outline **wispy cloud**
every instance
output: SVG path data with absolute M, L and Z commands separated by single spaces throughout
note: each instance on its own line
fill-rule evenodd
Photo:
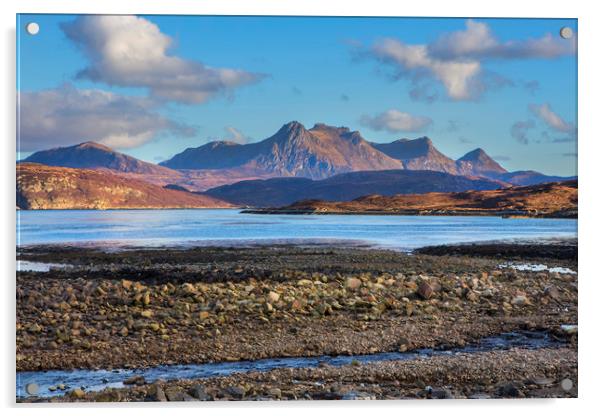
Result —
M 448 120 L 446 126 L 445 131 L 449 133 L 459 132 L 462 128 L 466 126 L 467 123 L 463 122 L 465 121 L 456 120 Z
M 540 85 L 539 81 L 535 80 L 531 80 L 523 83 L 523 86 L 527 92 L 528 92 L 532 95 L 535 95 L 540 89 Z
M 553 111 L 551 107 L 548 103 L 545 103 L 540 105 L 536 104 L 530 104 L 529 108 L 533 113 L 543 121 L 547 126 L 556 131 L 564 133 L 572 132 L 574 129 L 574 125 L 565 121 L 562 117 Z
M 508 161 L 512 160 L 512 158 L 508 156 L 504 155 L 495 155 L 491 157 L 498 162 Z
M 131 148 L 139 146 L 154 138 L 158 134 L 165 132 L 180 136 L 193 136 L 197 129 L 166 118 L 156 112 L 155 103 L 151 100 L 139 97 L 125 96 L 97 89 L 76 89 L 68 83 L 59 88 L 19 93 L 19 134 L 21 151 L 34 151 L 43 148 L 76 144 L 85 141 L 95 141 L 117 148 Z
M 477 98 L 487 89 L 511 85 L 511 81 L 483 69 L 483 63 L 490 60 L 543 59 L 552 59 L 575 53 L 575 39 L 569 40 L 560 39 L 549 34 L 539 38 L 502 42 L 496 38 L 487 23 L 471 20 L 466 20 L 466 29 L 444 34 L 430 44 L 408 44 L 399 39 L 389 38 L 380 40 L 362 53 L 355 52 L 356 56 L 369 56 L 394 68 L 393 78 L 409 78 L 413 84 L 409 94 L 413 99 L 431 101 L 437 99 L 437 92 L 430 87 L 433 82 L 442 85 L 448 97 L 454 100 L 471 100 Z
M 542 104 L 530 104 L 529 107 L 530 111 L 542 121 L 551 132 L 546 131 L 542 132 L 542 137 L 548 141 L 555 143 L 562 143 L 571 142 L 577 139 L 577 129 L 573 122 L 568 122 L 552 109 L 548 103 Z
M 373 116 L 367 115 L 361 116 L 360 123 L 376 131 L 385 130 L 391 133 L 404 132 L 417 132 L 423 130 L 432 124 L 434 122 L 429 117 L 421 116 L 415 116 L 395 109 L 391 109 Z
M 518 121 L 513 124 L 510 129 L 511 135 L 513 137 L 520 143 L 525 144 L 529 144 L 529 139 L 527 136 L 529 130 L 535 128 L 535 122 L 532 120 L 527 120 L 525 121 Z
M 225 140 L 234 142 L 240 144 L 245 144 L 249 142 L 250 138 L 242 133 L 241 131 L 231 126 L 226 126 L 225 129 L 229 136 L 225 137 Z
M 469 144 L 473 143 L 473 141 L 463 136 L 459 136 L 461 137 L 458 137 L 458 141 L 461 143 L 465 144 Z
M 262 79 L 263 75 L 236 69 L 211 67 L 201 62 L 182 58 L 169 53 L 173 43 L 171 38 L 160 31 L 159 27 L 145 18 L 133 16 L 86 15 L 61 25 L 63 31 L 69 39 L 82 49 L 89 61 L 89 65 L 77 74 L 77 78 L 90 80 L 116 86 L 146 88 L 152 97 L 163 100 L 192 104 L 201 103 L 220 93 L 228 92 L 238 87 L 256 82 Z

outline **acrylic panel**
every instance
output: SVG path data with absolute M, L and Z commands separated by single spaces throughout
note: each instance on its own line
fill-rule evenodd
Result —
M 577 19 L 490 18 L 112 15 L 22 14 L 17 16 L 17 152 L 16 399 L 20 402 L 473 399 L 577 397 Z

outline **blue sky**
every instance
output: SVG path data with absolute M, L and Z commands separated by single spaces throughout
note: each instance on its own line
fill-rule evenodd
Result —
M 137 20 L 114 31 L 113 22 L 86 20 L 73 15 L 21 15 L 18 24 L 19 59 L 18 88 L 21 93 L 21 157 L 32 151 L 91 140 L 102 141 L 136 157 L 153 162 L 168 158 L 188 147 L 195 147 L 214 139 L 231 139 L 243 142 L 261 140 L 275 133 L 282 124 L 295 119 L 310 127 L 319 122 L 352 128 L 371 141 L 386 142 L 405 137 L 430 136 L 441 151 L 456 159 L 476 147 L 483 148 L 509 170 L 533 169 L 549 174 L 576 175 L 577 85 L 575 39 L 560 39 L 559 28 L 567 26 L 578 32 L 575 19 L 492 19 L 248 17 L 141 16 Z M 122 45 L 141 56 L 138 61 L 121 60 Z M 23 28 L 32 20 L 40 24 L 40 32 L 32 37 Z

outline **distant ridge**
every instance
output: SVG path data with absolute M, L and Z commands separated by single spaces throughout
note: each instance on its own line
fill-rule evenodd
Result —
M 150 163 L 142 161 L 133 157 L 116 151 L 104 145 L 94 142 L 89 141 L 72 146 L 66 147 L 62 147 L 36 152 L 22 161 L 25 162 L 39 163 L 51 166 L 93 169 L 108 169 L 120 172 L 128 173 L 147 174 L 160 174 L 164 175 L 177 173 L 170 169 Z
M 302 200 L 286 206 L 244 211 L 248 213 L 267 214 L 352 214 L 375 215 L 475 215 L 520 216 L 558 218 L 577 218 L 577 190 L 578 184 L 576 180 L 517 187 L 511 187 L 502 189 L 446 193 L 413 194 L 386 196 L 375 194 L 363 196 L 351 201 L 336 202 L 314 199 Z
M 577 180 L 576 176 L 569 177 L 553 176 L 545 175 L 535 171 L 517 171 L 504 173 L 498 175 L 490 174 L 491 177 L 496 177 L 500 180 L 517 185 L 533 185 L 543 183 L 567 181 L 568 180 Z
M 333 201 L 348 201 L 365 195 L 376 194 L 385 195 L 408 194 L 419 194 L 431 192 L 457 192 L 469 190 L 488 190 L 501 188 L 508 185 L 501 182 L 483 178 L 471 178 L 432 171 L 392 170 L 384 171 L 369 171 L 345 173 L 333 176 L 329 178 L 315 181 L 305 178 L 277 178 L 262 180 L 242 181 L 234 184 L 221 186 L 208 190 L 204 194 L 239 205 L 261 207 L 286 205 L 302 199 L 319 199 Z

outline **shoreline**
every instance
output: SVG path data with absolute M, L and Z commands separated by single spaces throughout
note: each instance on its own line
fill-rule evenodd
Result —
M 506 258 L 449 252 L 438 255 L 412 254 L 380 249 L 282 246 L 235 248 L 201 247 L 173 250 L 135 249 L 111 252 L 87 248 L 37 246 L 20 253 L 20 260 L 54 262 L 72 264 L 73 268 L 36 272 L 17 272 L 17 371 L 79 368 L 139 368 L 164 364 L 223 362 L 279 357 L 312 357 L 324 355 L 351 355 L 465 345 L 491 335 L 522 330 L 541 330 L 564 336 L 562 325 L 577 324 L 577 275 L 545 271 L 533 272 L 499 267 L 502 262 L 538 259 L 546 264 L 577 270 L 576 258 L 552 259 L 546 256 L 545 245 L 527 245 L 536 257 L 524 257 L 524 250 Z M 567 349 L 576 349 L 576 339 L 572 339 Z M 572 243 L 555 242 L 562 248 Z
M 464 216 L 469 217 L 473 216 L 486 217 L 519 218 L 572 219 L 578 219 L 578 213 L 574 212 L 533 213 L 528 211 L 514 210 L 509 211 L 505 210 L 435 210 L 413 209 L 397 210 L 393 211 L 387 210 L 378 211 L 374 210 L 342 211 L 330 211 L 315 209 L 260 208 L 253 209 L 243 209 L 240 213 L 249 214 L 272 215 L 351 215 L 404 216 Z
M 246 249 L 275 247 L 276 248 L 341 248 L 390 251 L 406 253 L 411 253 L 434 247 L 449 248 L 470 246 L 501 245 L 519 246 L 530 245 L 536 247 L 564 245 L 568 247 L 577 246 L 577 236 L 561 236 L 551 237 L 547 236 L 535 237 L 528 237 L 508 238 L 453 242 L 446 244 L 430 244 L 418 247 L 398 247 L 372 241 L 359 239 L 327 238 L 316 239 L 308 238 L 282 238 L 250 239 L 229 239 L 193 240 L 182 242 L 177 244 L 163 243 L 141 245 L 129 240 L 77 241 L 21 244 L 17 246 L 17 261 L 20 254 L 33 250 L 37 252 L 48 250 L 53 251 L 57 250 L 72 249 L 104 250 L 108 252 L 139 250 L 189 250 L 198 248 L 217 249 Z
M 470 217 L 474 216 L 487 217 L 518 218 L 574 219 L 578 219 L 577 209 L 564 212 L 540 213 L 523 210 L 507 210 L 469 209 L 465 210 L 415 209 L 385 210 L 330 211 L 317 209 L 294 209 L 274 207 L 259 207 L 231 206 L 229 207 L 134 207 L 112 208 L 67 208 L 29 209 L 16 207 L 16 212 L 75 211 L 178 211 L 194 210 L 198 211 L 217 210 L 238 210 L 242 214 L 287 215 L 351 215 L 384 216 L 448 216 L 452 217 L 463 216 Z

